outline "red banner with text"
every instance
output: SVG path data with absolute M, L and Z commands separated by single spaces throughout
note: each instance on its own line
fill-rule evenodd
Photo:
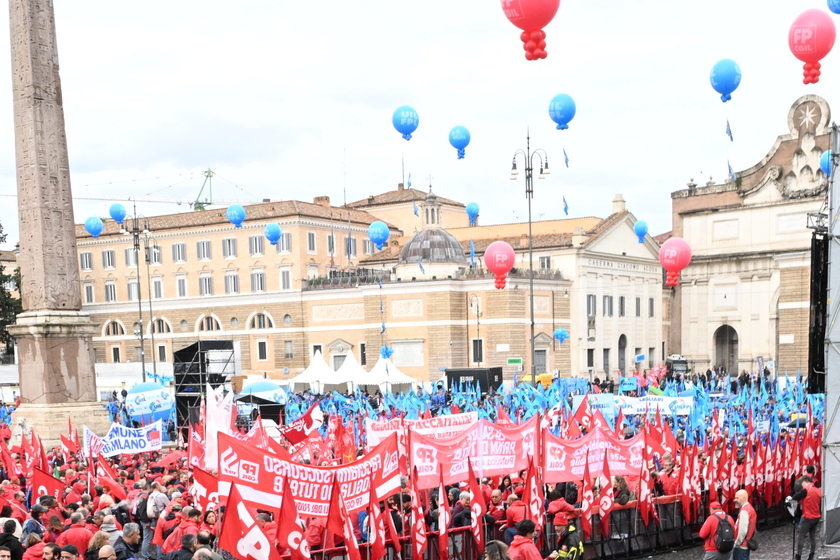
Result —
M 546 432 L 543 436 L 543 482 L 548 483 L 579 481 L 583 479 L 585 465 L 588 459 L 590 474 L 593 478 L 600 475 L 603 468 L 605 452 L 609 453 L 609 470 L 611 475 L 638 476 L 643 461 L 644 435 L 640 434 L 628 440 L 620 440 L 611 432 L 598 428 L 594 428 L 586 435 L 576 440 L 565 440 Z

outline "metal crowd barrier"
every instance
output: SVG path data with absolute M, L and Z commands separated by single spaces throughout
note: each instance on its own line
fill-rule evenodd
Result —
M 708 496 L 706 492 L 692 504 L 697 508 L 696 518 L 688 521 L 684 519 L 679 495 L 658 497 L 653 499 L 653 504 L 659 516 L 659 524 L 652 517 L 646 527 L 639 514 L 636 501 L 632 501 L 623 506 L 616 505 L 610 515 L 609 535 L 601 535 L 600 515 L 592 513 L 592 534 L 584 542 L 584 559 L 589 560 L 602 560 L 621 558 L 634 558 L 701 545 L 698 533 L 708 514 Z M 474 538 L 469 527 L 449 529 L 448 547 L 450 560 L 480 560 Z M 427 537 L 427 546 L 422 559 L 413 558 L 411 536 L 400 539 L 402 549 L 398 555 L 392 541 L 386 543 L 385 560 L 439 560 L 438 532 L 428 532 Z M 787 510 L 781 503 L 768 506 L 754 494 L 755 501 L 751 501 L 757 513 L 759 530 L 792 522 Z M 553 516 L 547 514 L 544 532 L 537 540 L 543 558 L 557 548 L 557 535 L 554 530 Z M 311 551 L 312 560 L 343 560 L 348 558 L 345 547 L 323 550 Z M 504 541 L 505 521 L 497 524 L 485 524 L 485 542 L 492 540 Z M 361 542 L 360 547 L 362 560 L 383 560 L 370 557 L 370 546 Z M 577 531 L 581 531 L 579 508 L 575 514 L 567 516 Z

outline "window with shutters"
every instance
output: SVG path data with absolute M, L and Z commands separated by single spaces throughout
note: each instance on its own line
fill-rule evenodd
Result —
M 223 258 L 235 258 L 237 255 L 236 238 L 225 238 L 222 241 Z
M 363 242 L 363 248 L 364 254 L 368 255 L 372 255 L 374 251 L 374 247 L 373 242 L 369 239 L 364 239 Z
M 187 280 L 185 276 L 178 276 L 176 279 L 176 284 L 178 297 L 187 297 L 188 290 L 187 289 Z
M 265 280 L 265 275 L 264 271 L 253 271 L 251 274 L 251 293 L 264 292 L 266 285 Z
M 363 366 L 367 365 L 366 354 L 366 343 L 360 343 L 359 346 L 359 351 L 360 355 L 359 360 L 359 364 Z
M 151 265 L 158 265 L 162 264 L 162 251 L 160 245 L 154 244 L 146 248 L 146 256 L 147 262 Z
M 655 316 L 655 302 L 654 298 L 649 298 L 649 317 L 652 318 Z
M 104 285 L 105 295 L 105 302 L 113 302 L 117 301 L 116 292 L 116 283 L 108 283 Z
M 291 268 L 282 268 L 280 270 L 281 290 L 292 290 L 291 273 Z
M 208 316 L 200 320 L 199 325 L 199 331 L 220 331 L 221 327 L 220 323 L 212 316 Z
M 333 255 L 335 255 L 335 238 L 333 234 L 328 234 L 327 237 L 327 246 L 328 254 Z
M 124 249 L 125 255 L 125 262 L 127 267 L 137 267 L 137 254 L 133 247 Z
M 276 246 L 277 253 L 287 253 L 291 251 L 291 233 L 282 233 L 280 238 Z
M 94 303 L 94 285 L 91 283 L 86 283 L 84 286 L 85 303 Z
M 136 281 L 129 281 L 128 284 L 128 301 L 137 301 L 139 298 L 139 283 Z
M 80 266 L 82 271 L 88 271 L 92 270 L 92 252 L 81 252 L 80 255 Z
M 625 296 L 619 296 L 619 315 L 620 317 L 624 317 L 626 313 L 626 300 Z
M 635 298 L 636 307 L 636 311 L 635 316 L 637 317 L 641 317 L 641 299 L 642 298 L 639 297 Z
M 201 276 L 199 279 L 199 296 L 213 296 L 213 280 L 212 276 Z
M 237 294 L 240 292 L 239 287 L 239 279 L 238 274 L 234 273 L 227 273 L 225 276 L 225 294 Z
M 613 316 L 613 296 L 603 296 L 603 315 L 609 317 Z
M 258 361 L 267 361 L 268 357 L 267 342 L 266 340 L 257 341 L 257 345 Z
M 539 257 L 539 269 L 542 270 L 550 270 L 551 266 L 551 257 L 549 256 L 545 256 L 543 257 Z
M 345 240 L 346 248 L 346 252 L 348 256 L 352 258 L 357 256 L 357 240 L 352 237 L 346 237 Z
M 293 359 L 293 342 L 291 341 L 284 341 L 284 355 L 285 359 Z
M 251 256 L 262 256 L 264 253 L 264 241 L 265 239 L 263 235 L 255 235 L 249 237 L 249 250 Z
M 472 362 L 478 364 L 483 362 L 483 339 L 472 339 Z
M 155 319 L 152 324 L 154 334 L 162 334 L 171 332 L 171 329 L 169 325 L 165 320 L 161 319 Z
M 186 243 L 176 243 L 172 245 L 173 261 L 177 263 L 181 263 L 186 261 Z
M 197 244 L 197 256 L 199 260 L 208 260 L 212 258 L 211 251 L 211 241 L 198 241 Z
M 308 252 L 310 253 L 316 253 L 316 236 L 315 232 L 307 232 Z
M 112 354 L 112 359 L 113 363 L 120 363 L 121 361 L 120 348 L 121 347 L 115 346 L 111 348 Z
M 102 252 L 102 256 L 103 266 L 106 269 L 113 269 L 115 266 L 115 256 L 113 250 L 107 250 Z
M 592 317 L 596 316 L 596 295 L 592 294 L 587 294 L 587 316 Z
M 152 280 L 152 290 L 154 299 L 163 299 L 163 282 L 161 278 L 157 278 Z
M 124 330 L 121 324 L 115 321 L 112 321 L 107 324 L 106 329 L 106 336 L 121 336 L 125 334 Z

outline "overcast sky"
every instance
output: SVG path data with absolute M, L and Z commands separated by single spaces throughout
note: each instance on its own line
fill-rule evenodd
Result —
M 648 222 L 654 234 L 671 229 L 671 194 L 693 178 L 698 184 L 725 179 L 727 158 L 736 171 L 755 165 L 786 130 L 786 115 L 792 103 L 803 94 L 819 94 L 834 102 L 829 92 L 840 92 L 840 54 L 833 52 L 824 60 L 819 84 L 802 84 L 802 64 L 788 51 L 787 31 L 796 14 L 811 7 L 827 9 L 825 1 L 760 0 L 563 0 L 554 21 L 546 27 L 548 59 L 527 62 L 517 30 L 503 15 L 499 0 L 377 0 L 355 1 L 226 0 L 56 0 L 57 29 L 76 223 L 92 215 L 108 216 L 108 199 L 137 198 L 139 213 L 150 215 L 186 211 L 200 190 L 203 169 L 214 169 L 213 198 L 221 204 L 256 202 L 264 198 L 309 200 L 322 194 L 341 204 L 345 179 L 348 202 L 395 188 L 402 179 L 402 158 L 416 188 L 426 188 L 430 174 L 437 195 L 480 204 L 482 224 L 527 220 L 524 179 L 509 181 L 510 159 L 531 128 L 532 146 L 547 150 L 553 174 L 535 184 L 534 219 L 561 219 L 564 195 L 572 217 L 609 215 L 614 194 L 622 193 L 635 216 Z M 0 223 L 9 235 L 6 249 L 18 241 L 10 64 L 0 77 Z M 732 101 L 724 105 L 709 84 L 710 69 L 720 58 L 732 58 L 740 64 L 744 78 Z M 548 115 L 549 100 L 561 91 L 574 97 L 578 112 L 567 131 L 557 131 Z M 391 115 L 403 103 L 415 107 L 421 124 L 408 143 L 392 128 Z M 459 123 L 469 129 L 473 138 L 462 161 L 448 142 L 448 131 Z M 0 60 L 10 61 L 8 27 L 0 25 Z M 736 141 L 724 135 L 728 117 Z M 564 147 L 571 161 L 568 169 L 562 164 Z

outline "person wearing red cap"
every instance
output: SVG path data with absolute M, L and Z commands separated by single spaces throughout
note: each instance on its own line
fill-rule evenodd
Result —
M 703 560 L 729 560 L 731 557 L 731 551 L 727 552 L 719 552 L 715 542 L 719 523 L 723 520 L 727 520 L 733 530 L 733 537 L 734 533 L 735 524 L 732 518 L 723 511 L 719 502 L 713 501 L 709 505 L 710 514 L 701 528 L 699 534 L 700 538 L 704 539 L 704 546 L 705 554 Z
M 554 517 L 553 522 L 557 539 L 556 549 L 558 552 L 558 557 L 565 560 L 581 560 L 583 557 L 583 543 L 580 534 L 574 525 L 570 524 L 567 515 L 562 512 L 558 512 Z

